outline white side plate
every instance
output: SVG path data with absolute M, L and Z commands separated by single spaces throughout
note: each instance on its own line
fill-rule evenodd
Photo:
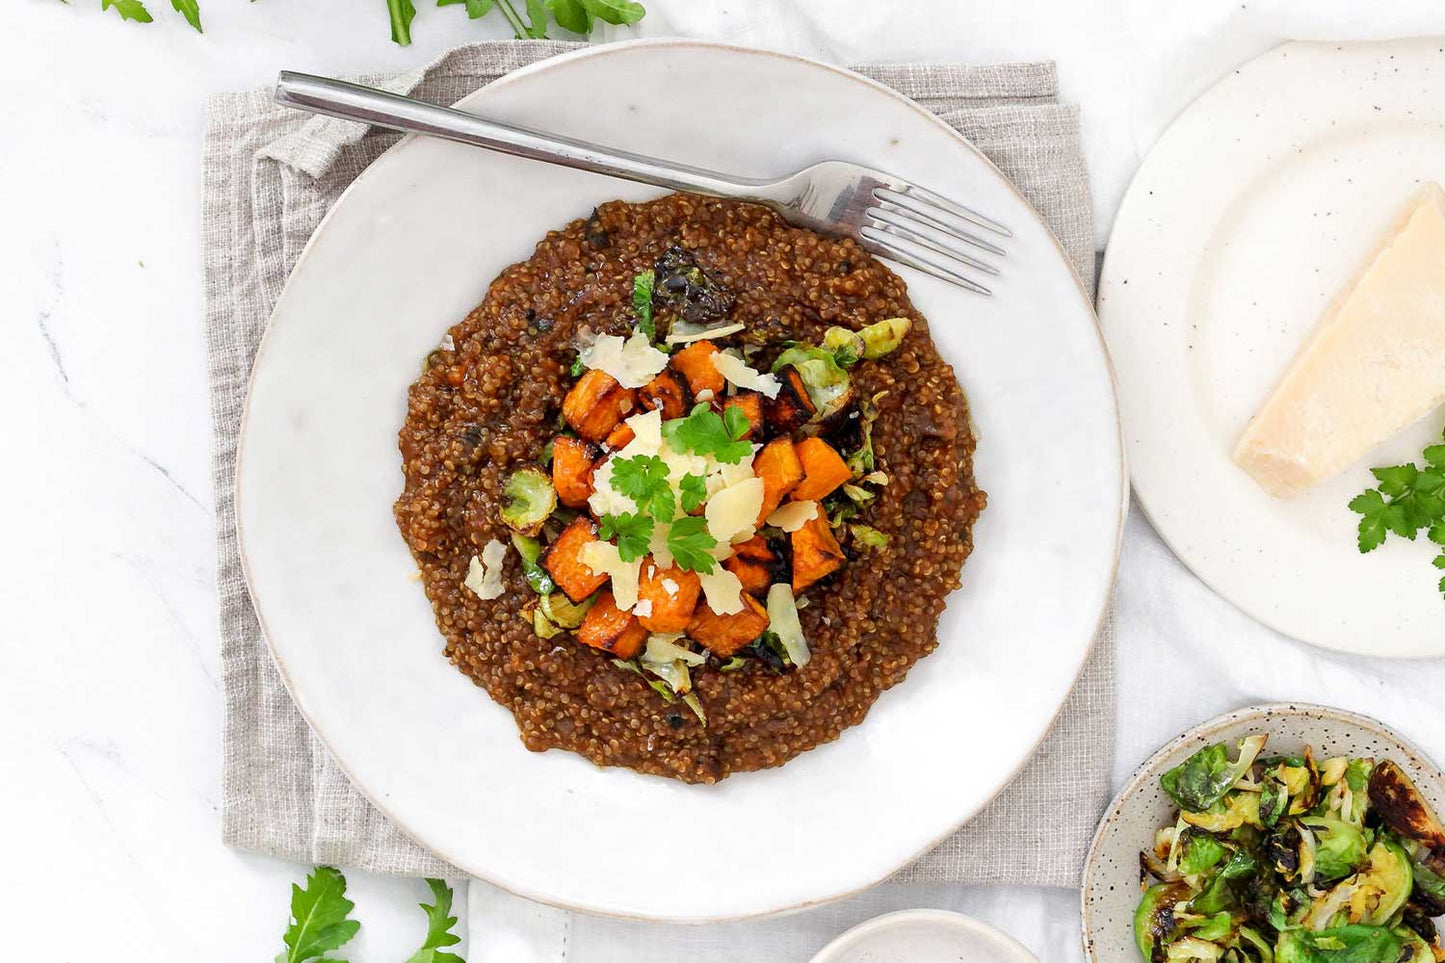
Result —
M 1052 237 L 1002 177 L 952 130 L 905 98 L 847 72 L 789 56 L 697 43 L 664 41 L 599 47 L 516 72 L 461 102 L 492 117 L 743 174 L 776 174 L 834 155 L 891 170 L 978 205 L 1015 228 L 1006 274 L 988 300 L 905 270 L 912 295 L 970 396 L 981 442 L 976 473 L 991 502 L 976 531 L 977 550 L 940 625 L 941 647 L 877 702 L 864 725 L 776 770 L 740 775 L 712 788 L 595 767 L 573 753 L 525 751 L 511 717 L 441 657 L 441 639 L 390 510 L 402 482 L 395 438 L 422 358 L 477 301 L 503 266 L 528 256 L 539 237 L 611 198 L 645 199 L 656 190 L 437 141 L 405 140 L 357 180 L 314 236 L 276 309 L 255 367 L 238 471 L 238 514 L 249 583 L 275 657 L 300 708 L 354 781 L 404 831 L 462 869 L 529 898 L 605 914 L 672 920 L 708 920 L 764 914 L 840 897 L 883 879 L 978 811 L 1027 759 L 1057 713 L 1088 652 L 1111 586 L 1126 490 L 1108 361 L 1088 304 Z
M 1377 449 L 1342 475 L 1292 500 L 1270 497 L 1230 459 L 1235 443 L 1316 323 L 1326 303 L 1355 277 L 1385 231 L 1429 180 L 1445 181 L 1445 58 L 1436 39 L 1363 45 L 1287 44 L 1244 66 L 1193 103 L 1162 136 L 1131 185 L 1113 230 L 1101 282 L 1098 310 L 1118 373 L 1131 473 L 1142 507 L 1168 545 L 1213 589 L 1255 618 L 1288 635 L 1320 646 L 1369 655 L 1415 657 L 1445 655 L 1445 610 L 1429 543 L 1406 544 L 1395 538 L 1366 557 L 1356 551 L 1357 516 L 1345 507 L 1354 495 L 1375 483 L 1367 468 L 1419 460 L 1422 447 L 1439 439 L 1445 416 L 1437 413 Z

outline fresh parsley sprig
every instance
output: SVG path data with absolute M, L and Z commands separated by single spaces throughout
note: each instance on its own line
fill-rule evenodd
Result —
M 1361 493 L 1349 502 L 1349 508 L 1362 516 L 1358 528 L 1358 548 L 1361 553 L 1368 553 L 1382 545 L 1390 533 L 1414 541 L 1420 529 L 1426 530 L 1427 538 L 1436 545 L 1445 546 L 1445 443 L 1426 447 L 1421 455 L 1427 466 L 1422 469 L 1414 463 L 1371 469 L 1379 485 Z M 1432 562 L 1437 569 L 1445 569 L 1445 551 Z M 1437 585 L 1445 595 L 1445 577 Z
M 681 499 L 681 505 L 684 512 L 691 513 L 697 509 L 708 497 L 706 481 L 705 476 L 689 473 L 682 477 L 679 484 Z
M 632 296 L 633 307 L 637 320 L 637 330 L 642 332 L 649 340 L 656 340 L 656 330 L 652 305 L 655 283 L 655 273 L 652 269 L 638 273 L 634 278 Z
M 621 513 L 619 514 L 604 514 L 599 521 L 599 536 L 605 540 L 616 539 L 619 556 L 624 562 L 632 562 L 647 554 L 649 550 L 654 529 L 654 519 L 639 513 Z
M 707 532 L 707 519 L 701 516 L 684 516 L 673 522 L 669 529 L 666 541 L 667 548 L 677 565 L 684 569 L 705 574 L 713 572 L 717 563 L 710 553 L 717 545 L 717 541 Z
M 662 426 L 663 435 L 674 449 L 702 455 L 712 455 L 719 463 L 736 464 L 753 451 L 751 444 L 741 439 L 750 426 L 747 417 L 738 407 L 727 408 L 721 416 L 704 401 L 696 405 L 687 417 L 664 422 Z
M 612 487 L 635 502 L 641 512 L 663 523 L 670 522 L 675 513 L 675 498 L 668 476 L 668 467 L 660 457 L 648 455 L 639 455 L 630 458 L 616 459 L 613 463 L 611 480 Z

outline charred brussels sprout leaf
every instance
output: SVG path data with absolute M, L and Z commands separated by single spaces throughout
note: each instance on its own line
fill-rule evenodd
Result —
M 537 539 L 514 532 L 511 535 L 511 540 L 520 557 L 524 576 L 529 586 L 537 593 L 544 596 L 555 591 L 555 585 L 549 573 L 539 562 L 542 552 L 542 546 Z
M 811 421 L 822 421 L 842 410 L 853 398 L 853 388 L 849 374 L 838 364 L 832 353 L 821 348 L 804 345 L 796 345 L 783 351 L 774 362 L 771 371 L 776 372 L 790 365 L 797 370 L 816 410 Z
M 864 343 L 863 358 L 871 360 L 878 359 L 896 350 L 901 344 L 911 327 L 910 319 L 897 317 L 877 322 L 867 326 L 858 332 Z
M 1315 839 L 1314 871 L 1316 880 L 1332 880 L 1341 878 L 1352 873 L 1365 862 L 1369 846 L 1365 834 L 1358 828 L 1342 820 L 1329 817 L 1310 817 L 1300 821 L 1313 832 Z
M 1249 770 L 1265 743 L 1264 736 L 1251 736 L 1241 741 L 1238 758 L 1231 762 L 1226 744 L 1218 743 L 1201 749 L 1179 766 L 1166 772 L 1161 779 L 1161 786 L 1182 810 L 1189 812 L 1204 812 L 1221 800 L 1240 778 Z
M 822 347 L 833 355 L 835 360 L 839 366 L 846 368 L 854 364 L 864 356 L 867 346 L 863 336 L 859 333 L 840 326 L 833 326 L 825 330 Z
M 857 546 L 870 550 L 887 548 L 890 536 L 870 526 L 859 524 L 850 524 L 849 529 Z
M 1401 938 L 1384 927 L 1365 925 L 1347 925 L 1314 932 L 1302 929 L 1285 930 L 1281 935 L 1276 950 L 1276 963 L 1398 963 L 1403 945 Z
M 1285 812 L 1289 801 L 1288 792 L 1282 785 L 1273 780 L 1268 780 L 1263 785 L 1260 796 L 1260 819 L 1265 826 L 1274 827 Z
M 1227 851 L 1223 845 L 1212 837 L 1191 832 L 1187 835 L 1179 865 L 1179 872 L 1186 876 L 1198 875 L 1209 871 L 1225 857 Z
M 557 497 L 549 476 L 539 468 L 527 467 L 514 472 L 507 480 L 503 488 L 503 494 L 506 501 L 500 512 L 501 520 L 515 532 L 528 536 L 535 536 L 540 532 L 544 523 L 557 507 Z
M 1188 887 L 1181 884 L 1160 884 L 1151 887 L 1146 891 L 1134 917 L 1134 934 L 1139 951 L 1147 962 L 1163 957 L 1163 953 L 1156 954 L 1156 949 L 1169 941 L 1176 931 L 1177 923 L 1174 913 L 1174 907 L 1188 897 Z
M 727 315 L 734 304 L 734 296 L 699 267 L 694 254 L 675 245 L 666 250 L 654 266 L 653 305 L 692 325 L 707 325 Z
M 596 601 L 596 594 L 579 603 L 573 603 L 561 592 L 555 591 L 542 597 L 539 604 L 540 609 L 550 621 L 565 629 L 575 629 L 580 627 L 585 617 Z

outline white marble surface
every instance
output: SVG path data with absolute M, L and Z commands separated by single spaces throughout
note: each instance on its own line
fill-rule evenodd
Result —
M 4 456 L 0 500 L 9 508 L 0 576 L 0 819 L 8 829 L 0 902 L 6 958 L 131 961 L 264 960 L 278 951 L 289 885 L 303 867 L 227 851 L 218 843 L 219 735 L 209 444 L 198 250 L 200 147 L 206 93 L 264 85 L 283 67 L 329 72 L 407 69 L 466 39 L 502 35 L 499 23 L 471 24 L 456 10 L 421 9 L 411 49 L 391 46 L 382 0 L 205 0 L 206 36 L 195 36 L 163 0 L 151 0 L 155 25 L 124 24 L 92 0 L 10 0 L 0 41 L 0 430 Z M 1445 31 L 1445 14 L 1426 0 L 1353 14 L 1344 0 L 1311 4 L 1307 17 L 1282 4 L 1208 1 L 1167 13 L 1149 0 L 1024 0 L 984 5 L 932 0 L 886 5 L 855 0 L 651 0 L 645 34 L 679 33 L 779 47 L 836 59 L 1057 59 L 1066 97 L 1081 105 L 1102 241 L 1128 176 L 1164 121 L 1213 77 L 1282 37 L 1375 37 Z M 1445 758 L 1445 741 L 1420 682 L 1439 684 L 1442 666 L 1369 663 L 1321 654 L 1275 636 L 1239 614 L 1183 570 L 1136 514 L 1127 532 L 1119 608 L 1122 711 L 1116 781 L 1163 739 L 1212 712 L 1264 698 L 1316 698 L 1382 716 Z M 975 890 L 876 894 L 877 902 L 778 924 L 777 960 L 801 959 L 867 907 L 917 902 L 958 907 L 1003 924 L 1046 960 L 1079 959 L 1070 892 Z M 364 930 L 349 959 L 402 959 L 419 940 L 421 883 L 349 874 Z M 606 923 L 578 922 L 569 959 L 606 959 L 610 950 L 668 944 Z M 489 932 L 484 961 L 523 959 Z M 1159 681 L 1197 679 L 1185 694 Z

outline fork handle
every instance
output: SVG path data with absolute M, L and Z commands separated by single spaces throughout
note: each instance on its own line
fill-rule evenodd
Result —
M 274 101 L 284 106 L 409 133 L 437 137 L 518 156 L 667 188 L 715 196 L 745 195 L 766 182 L 738 178 L 701 168 L 678 164 L 522 127 L 490 121 L 458 109 L 443 107 L 370 87 L 313 75 L 284 71 L 279 74 Z

